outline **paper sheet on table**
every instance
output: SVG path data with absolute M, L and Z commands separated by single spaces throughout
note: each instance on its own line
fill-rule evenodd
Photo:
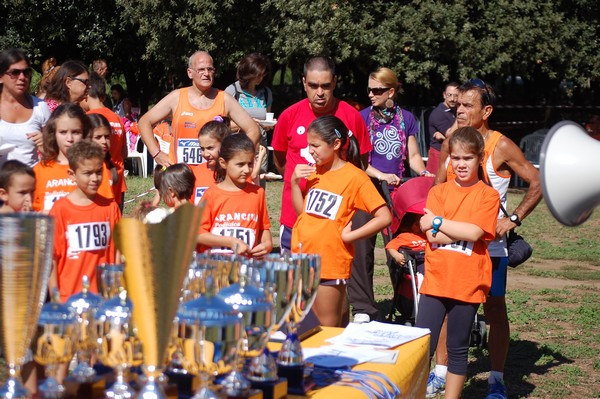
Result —
M 352 367 L 354 365 L 375 360 L 386 356 L 387 354 L 382 351 L 373 350 L 372 348 L 340 345 L 327 345 L 316 348 L 303 348 L 303 354 L 305 361 L 321 367 L 334 368 Z
M 387 348 L 392 348 L 411 341 L 431 333 L 429 329 L 419 328 L 378 322 L 360 323 L 350 323 L 340 335 L 331 338 L 326 341 L 337 344 L 352 345 L 366 345 Z

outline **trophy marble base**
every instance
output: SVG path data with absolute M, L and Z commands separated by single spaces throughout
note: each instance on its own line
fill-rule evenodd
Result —
M 263 394 L 263 399 L 282 399 L 286 398 L 288 391 L 288 384 L 286 378 L 281 378 L 276 381 L 251 381 L 252 388 L 261 390 Z
M 247 395 L 237 395 L 231 396 L 233 395 L 226 395 L 227 399 L 263 399 L 263 393 L 261 390 L 257 389 L 252 389 L 248 391 Z
M 297 395 L 304 396 L 316 385 L 310 379 L 305 377 L 304 372 L 304 366 L 288 366 L 278 365 L 278 376 L 287 380 L 288 389 L 287 390 L 288 394 L 293 395 Z
M 87 398 L 98 398 L 103 397 L 106 385 L 105 379 L 97 378 L 92 382 L 81 383 L 67 379 L 66 378 L 64 382 L 65 390 L 65 396 L 68 398 L 80 398 L 82 399 Z

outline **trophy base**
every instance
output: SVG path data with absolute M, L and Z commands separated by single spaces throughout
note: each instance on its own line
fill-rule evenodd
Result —
M 194 375 L 167 371 L 164 373 L 167 377 L 170 385 L 172 384 L 176 386 L 178 393 L 180 397 L 191 397 L 197 388 L 198 386 L 196 379 Z
M 287 379 L 287 383 L 288 387 L 287 392 L 291 395 L 298 395 L 303 396 L 307 394 L 315 385 L 311 380 L 305 377 L 304 372 L 304 365 L 294 366 L 285 366 L 280 364 L 278 367 L 278 373 L 279 377 Z
M 69 398 L 94 398 L 101 397 L 104 392 L 106 385 L 104 380 L 99 378 L 95 378 L 94 381 L 86 382 L 78 382 L 67 378 L 64 382 L 65 390 L 65 396 Z
M 245 393 L 246 394 L 226 395 L 227 399 L 263 399 L 263 393 L 261 390 L 257 389 L 252 389 Z
M 280 378 L 279 380 L 273 381 L 251 381 L 251 385 L 253 389 L 260 389 L 263 393 L 263 399 L 282 399 L 286 398 L 288 390 L 288 384 L 286 378 Z

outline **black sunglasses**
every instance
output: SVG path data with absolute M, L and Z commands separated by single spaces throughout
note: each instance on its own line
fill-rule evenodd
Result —
M 472 78 L 474 79 L 470 79 L 466 82 L 471 84 L 474 86 L 485 89 L 486 87 L 486 83 L 482 80 L 478 78 Z
M 87 87 L 89 87 L 90 86 L 89 79 L 83 79 L 76 77 L 71 77 L 72 80 L 76 80 L 82 83 Z
M 381 95 L 386 92 L 390 90 L 390 88 L 380 87 L 372 87 L 374 88 L 368 87 L 367 90 L 367 95 L 372 92 L 373 94 L 377 96 Z
M 32 69 L 33 68 L 29 67 L 28 68 L 20 69 L 14 69 L 8 70 L 4 73 L 14 79 L 19 77 L 22 73 L 25 77 L 29 77 L 28 78 L 32 76 Z

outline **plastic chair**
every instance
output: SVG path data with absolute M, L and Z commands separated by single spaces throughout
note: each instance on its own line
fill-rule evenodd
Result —
M 145 178 L 147 177 L 147 168 L 146 164 L 147 156 L 147 149 L 145 145 L 142 145 L 142 152 L 138 152 L 138 145 L 141 140 L 141 136 L 137 135 L 135 146 L 133 146 L 134 150 L 131 150 L 131 146 L 127 145 L 128 150 L 128 154 L 127 159 L 131 159 L 134 164 L 137 168 L 138 174 Z M 129 142 L 131 135 L 127 135 L 127 141 Z

